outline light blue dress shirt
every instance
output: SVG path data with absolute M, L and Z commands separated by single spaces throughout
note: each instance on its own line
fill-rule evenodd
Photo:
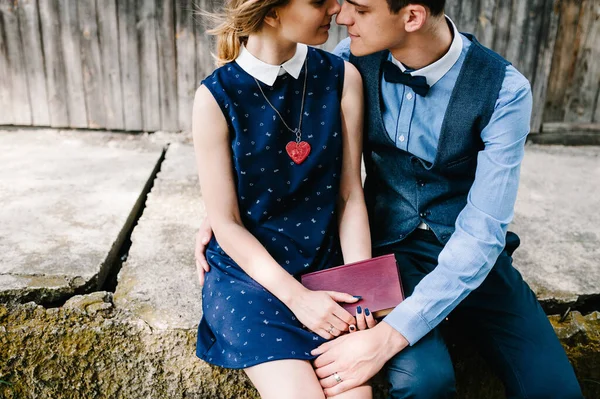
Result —
M 490 122 L 480 135 L 486 147 L 478 154 L 476 176 L 467 199 L 467 204 L 456 220 L 455 231 L 439 255 L 437 267 L 418 284 L 412 295 L 395 308 L 384 320 L 403 335 L 411 345 L 415 343 L 440 323 L 467 295 L 481 284 L 495 263 L 505 244 L 505 235 L 513 216 L 526 137 L 529 132 L 532 107 L 532 95 L 529 81 L 509 64 Z M 411 88 L 401 84 L 389 83 L 382 78 L 383 117 L 387 133 L 399 148 L 430 162 L 434 161 L 441 128 L 453 89 L 471 42 L 466 36 L 459 34 L 452 22 L 448 20 L 455 32 L 452 45 L 447 54 L 435 63 L 421 69 L 409 72 L 413 75 L 425 76 L 432 87 L 426 97 L 418 96 Z M 341 41 L 333 52 L 348 61 L 350 53 L 350 38 Z M 389 60 L 406 70 L 391 54 Z

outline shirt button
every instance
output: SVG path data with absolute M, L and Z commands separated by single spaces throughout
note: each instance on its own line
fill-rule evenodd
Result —
M 413 95 L 412 93 L 408 93 L 406 96 L 406 97 L 408 100 L 412 100 L 413 96 Z
M 399 141 L 401 142 L 404 142 L 405 141 L 405 137 L 406 136 L 402 135 L 399 137 Z

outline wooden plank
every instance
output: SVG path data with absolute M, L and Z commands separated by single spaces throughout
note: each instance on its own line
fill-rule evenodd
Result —
M 508 44 L 510 36 L 512 2 L 508 0 L 498 1 L 494 15 L 493 24 L 495 28 L 494 37 L 492 48 L 501 55 L 506 58 L 507 54 Z M 520 0 L 512 0 L 516 2 Z
M 121 67 L 121 77 L 123 96 L 123 112 L 125 129 L 131 131 L 139 131 L 143 130 L 143 123 L 141 99 L 140 65 L 139 46 L 136 12 L 137 8 L 137 0 L 118 0 L 119 49 L 119 56 Z
M 80 29 L 80 38 L 81 54 L 82 72 L 87 115 L 87 126 L 90 128 L 106 128 L 105 106 L 103 100 L 106 87 L 103 80 L 97 22 L 96 4 L 96 0 L 78 0 L 78 17 Z
M 0 78 L 0 125 L 6 125 L 13 124 L 13 114 L 11 98 L 12 88 L 11 78 Z M 9 66 L 7 44 L 5 41 L 5 31 L 2 13 L 2 9 L 0 9 L 0 77 L 8 77 L 10 72 Z
M 459 31 L 464 32 L 463 28 L 460 24 L 461 5 L 461 1 L 457 0 L 447 1 L 445 7 L 445 11 L 446 15 L 451 18 L 454 23 L 456 24 Z
M 594 116 L 600 81 L 600 3 L 596 0 L 587 0 L 582 2 L 579 35 L 581 39 L 576 41 L 581 43 L 581 47 L 577 58 L 573 83 L 567 91 L 567 101 L 565 109 L 565 122 L 592 122 Z
M 117 15 L 117 7 L 116 0 L 102 0 L 102 6 L 97 8 L 98 29 L 103 77 L 104 86 L 103 95 L 105 111 L 105 128 L 112 130 L 121 130 L 125 129 L 123 105 L 123 91 L 121 81 L 121 58 L 119 52 L 119 31 Z
M 178 114 L 178 123 L 179 129 L 191 131 L 192 108 L 195 91 L 197 87 L 196 80 L 195 49 L 194 19 L 193 14 L 193 0 L 181 0 L 176 2 L 176 36 L 177 58 L 177 80 Z
M 59 19 L 61 26 L 61 42 L 65 61 L 66 77 L 66 87 L 62 89 L 67 91 L 67 103 L 69 114 L 69 126 L 75 128 L 84 128 L 88 127 L 82 66 L 80 39 L 77 6 L 77 0 L 58 0 L 59 12 Z
M 549 80 L 549 84 L 546 97 L 546 104 L 544 112 L 544 122 L 556 122 L 564 120 L 567 89 L 573 82 L 577 57 L 580 46 L 578 42 L 578 26 L 580 18 L 581 4 L 580 0 L 562 0 L 558 3 L 560 6 L 560 18 L 555 48 L 554 52 Z
M 542 129 L 542 134 L 532 135 L 529 136 L 529 141 L 540 144 L 580 145 L 600 145 L 600 124 L 596 123 L 560 123 L 544 123 Z
M 478 17 L 480 10 L 481 4 L 480 0 L 462 0 L 461 10 L 460 14 L 460 18 L 458 23 L 459 29 L 463 32 L 467 33 L 476 34 L 476 32 L 478 21 Z
M 563 132 L 559 133 L 547 133 L 527 136 L 529 141 L 535 144 L 550 145 L 577 146 L 600 146 L 600 134 L 593 133 L 571 132 Z
M 177 63 L 175 43 L 175 31 L 174 8 L 173 0 L 157 0 L 156 20 L 157 22 L 156 29 L 158 60 L 160 103 L 161 129 L 167 131 L 175 131 L 179 130 L 178 117 L 177 91 Z
M 479 15 L 477 19 L 476 35 L 480 43 L 487 47 L 491 48 L 494 44 L 495 29 L 494 18 L 497 7 L 498 0 L 482 0 Z
M 197 17 L 196 20 L 195 40 L 196 44 L 196 74 L 196 80 L 198 84 L 216 68 L 215 61 L 211 53 L 216 52 L 215 47 L 216 41 L 215 37 L 207 34 L 205 31 L 211 27 L 207 18 Z M 198 10 L 213 11 L 217 10 L 219 5 L 218 2 L 210 0 L 199 0 L 195 2 Z
M 592 121 L 596 123 L 600 123 L 600 89 L 599 87 L 598 92 L 596 98 L 596 105 L 594 115 Z
M 544 16 L 545 14 L 544 22 L 541 28 L 540 41 L 538 48 L 537 65 L 532 89 L 533 101 L 533 109 L 531 125 L 531 132 L 536 133 L 540 131 L 542 125 L 544 113 L 546 96 L 548 87 L 550 71 L 552 66 L 552 62 L 557 35 L 559 21 L 558 4 L 559 0 L 546 0 Z
M 25 63 L 32 116 L 32 124 L 40 126 L 50 126 L 50 119 L 44 62 L 44 58 L 40 30 L 38 6 L 36 0 L 21 0 L 18 4 L 18 12 L 20 29 L 23 47 L 27 52 L 27 58 Z
M 511 15 L 512 17 L 507 49 L 506 50 L 506 59 L 514 64 L 516 68 L 522 72 L 523 63 L 520 57 L 525 40 L 524 39 L 524 33 L 527 16 L 527 8 L 531 0 L 519 0 L 513 2 L 512 6 Z
M 9 74 L 7 75 L 11 82 L 10 100 L 12 103 L 13 123 L 17 125 L 31 125 L 32 121 L 32 115 L 28 92 L 27 75 L 24 63 L 23 47 L 21 40 L 17 10 L 18 3 L 10 2 L 0 2 L 0 14 L 3 24 L 3 31 L 6 47 L 6 56 Z
M 69 119 L 67 103 L 66 82 L 66 69 L 61 40 L 61 26 L 59 21 L 58 6 L 57 1 L 40 1 L 39 6 L 41 33 L 43 40 L 43 47 L 45 62 L 45 70 L 49 110 L 50 114 L 50 125 L 53 127 L 69 127 Z
M 527 10 L 528 17 L 523 30 L 523 45 L 521 49 L 520 60 L 520 70 L 534 85 L 534 76 L 536 68 L 538 51 L 540 45 L 541 31 L 545 16 L 545 0 L 529 0 L 529 6 Z
M 576 132 L 580 132 L 600 134 L 600 123 L 580 123 L 558 122 L 552 123 L 543 123 L 543 132 L 546 133 Z
M 137 24 L 140 53 L 140 76 L 142 84 L 141 87 L 141 96 L 143 124 L 144 131 L 156 131 L 161 129 L 161 118 L 159 80 L 158 53 L 156 36 L 157 32 L 156 25 L 156 5 L 154 0 L 138 0 L 137 8 L 138 12 Z

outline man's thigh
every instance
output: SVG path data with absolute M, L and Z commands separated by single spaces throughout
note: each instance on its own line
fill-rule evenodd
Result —
M 395 399 L 405 398 L 422 399 L 440 399 L 453 398 L 455 394 L 455 377 L 452 362 L 442 335 L 436 328 L 420 340 L 414 346 L 408 347 L 388 361 L 386 365 L 386 373 L 389 384 L 389 397 Z
M 470 294 L 450 315 L 451 322 L 478 344 L 481 353 L 504 383 L 508 398 L 557 398 L 566 399 L 583 397 L 572 367 L 547 317 L 529 286 L 525 283 L 520 274 L 512 265 L 512 258 L 505 250 L 499 257 L 495 265 L 481 286 Z
M 419 399 L 424 398 L 439 399 L 450 398 L 455 395 L 455 382 L 453 366 L 444 340 L 440 331 L 436 328 L 412 346 L 406 348 L 387 363 L 386 369 L 390 390 L 390 398 L 396 399 L 403 398 L 410 398 Z M 400 244 L 383 250 L 380 253 L 394 253 L 399 267 L 404 291 L 406 296 L 411 295 L 415 287 L 437 264 L 437 257 L 442 247 L 431 234 L 418 232 Z

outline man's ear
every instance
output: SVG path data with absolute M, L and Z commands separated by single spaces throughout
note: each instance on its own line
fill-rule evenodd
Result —
M 277 28 L 279 24 L 279 17 L 277 9 L 271 9 L 267 14 L 264 19 L 264 23 L 274 28 Z
M 417 4 L 409 4 L 402 10 L 405 28 L 406 32 L 415 32 L 421 29 L 425 24 L 429 16 L 429 10 L 425 6 Z

